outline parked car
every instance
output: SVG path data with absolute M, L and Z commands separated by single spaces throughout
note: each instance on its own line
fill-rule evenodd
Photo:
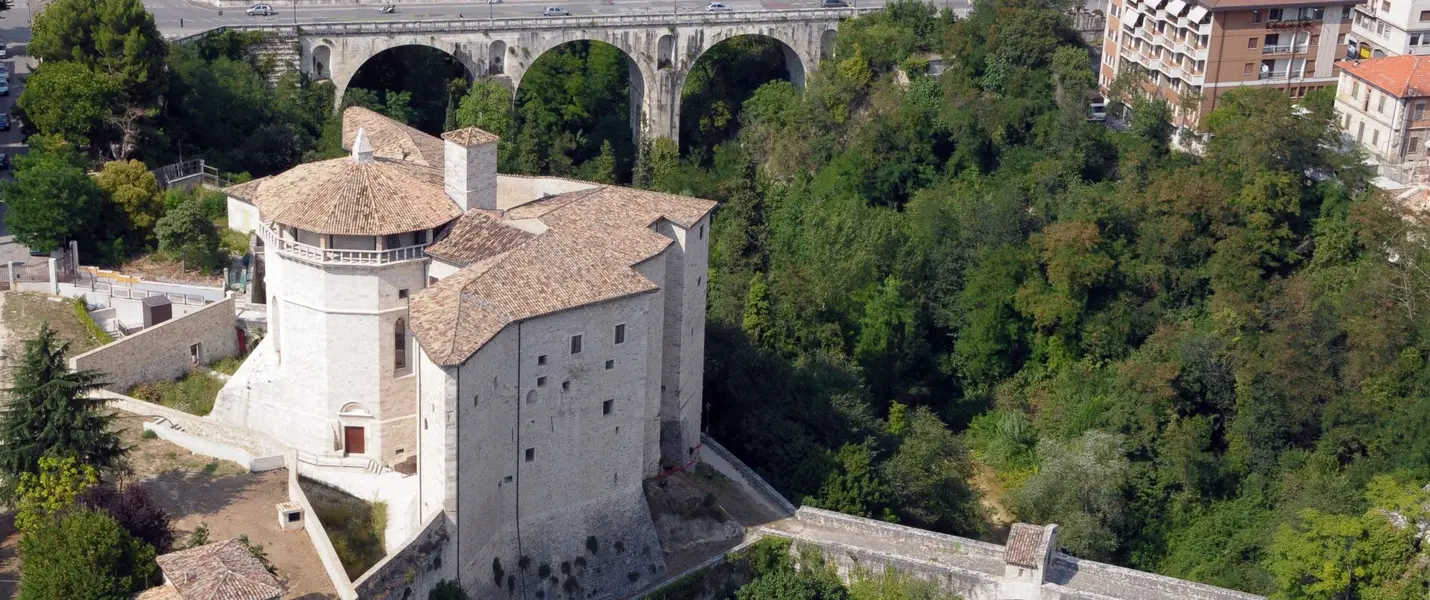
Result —
M 822 0 L 821 6 L 825 8 L 831 8 L 846 7 L 850 5 L 845 0 Z
M 250 16 L 270 16 L 275 13 L 271 5 L 264 3 L 258 3 L 260 4 L 255 4 L 246 10 L 246 14 Z
M 712 12 L 729 12 L 734 11 L 732 7 L 721 2 L 712 2 L 707 6 L 706 10 Z
M 7 79 L 0 79 L 0 96 L 8 96 L 10 92 Z
M 1089 112 L 1087 120 L 1094 122 L 1105 122 L 1107 119 L 1107 112 L 1106 103 L 1100 98 L 1089 101 Z
M 6 43 L 4 40 L 0 40 L 0 59 L 4 59 L 8 57 Z
M 7 131 L 11 129 L 11 123 L 7 115 L 0 113 L 0 131 Z
M 9 156 L 6 154 L 0 153 L 0 170 L 8 170 L 10 167 L 10 163 Z
M 569 16 L 570 14 L 567 10 L 559 6 L 546 6 L 542 14 L 547 17 L 554 17 Z

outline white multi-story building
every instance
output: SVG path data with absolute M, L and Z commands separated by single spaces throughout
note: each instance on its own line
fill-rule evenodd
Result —
M 269 334 L 221 393 L 213 414 L 221 420 L 265 432 L 320 460 L 410 464 L 419 478 L 421 514 L 445 513 L 454 536 L 456 571 L 474 598 L 550 583 L 522 563 L 581 560 L 580 587 L 594 597 L 606 597 L 664 569 L 641 484 L 665 465 L 686 465 L 699 459 L 709 201 L 570 180 L 497 175 L 497 137 L 473 128 L 446 133 L 441 141 L 364 109 L 350 108 L 343 117 L 351 156 L 304 165 L 230 190 L 232 221 L 254 223 L 263 242 Z
M 1342 62 L 1335 107 L 1347 137 L 1361 148 L 1383 179 L 1378 184 L 1384 187 L 1424 183 L 1424 178 L 1415 177 L 1416 171 L 1423 171 L 1430 156 L 1426 148 L 1430 141 L 1430 113 L 1426 110 L 1430 102 L 1430 56 L 1403 55 L 1368 60 Z
M 1386 56 L 1430 54 L 1430 0 L 1369 0 L 1356 6 L 1356 13 L 1346 57 L 1353 59 L 1381 58 Z

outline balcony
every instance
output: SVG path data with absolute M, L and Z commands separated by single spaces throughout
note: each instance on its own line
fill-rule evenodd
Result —
M 1288 71 L 1283 70 L 1281 71 L 1269 71 L 1260 73 L 1258 79 L 1262 80 L 1273 79 L 1284 79 L 1288 77 Z
M 425 243 L 401 248 L 382 250 L 352 250 L 323 248 L 291 240 L 283 239 L 278 231 L 274 230 L 271 225 L 263 224 L 257 228 L 266 247 L 276 251 L 283 256 L 318 265 L 354 265 L 377 266 L 407 261 L 426 259 Z
M 1263 54 L 1265 55 L 1294 52 L 1299 54 L 1303 54 L 1307 53 L 1309 49 L 1308 45 L 1303 44 L 1299 45 L 1283 44 L 1285 45 L 1271 45 L 1263 46 Z

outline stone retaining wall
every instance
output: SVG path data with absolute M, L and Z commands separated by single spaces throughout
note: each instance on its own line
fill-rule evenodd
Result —
M 715 456 L 703 456 L 702 461 L 741 486 L 750 494 L 765 501 L 785 516 L 791 516 L 797 512 L 793 504 L 732 453 L 707 434 L 702 434 L 702 445 Z
M 340 600 L 355 600 L 359 597 L 332 545 L 331 541 L 318 518 L 310 502 L 299 485 L 299 465 L 295 451 L 287 455 L 289 501 L 299 504 L 303 512 L 304 527 L 323 566 L 338 595 Z
M 103 372 L 107 390 L 122 392 L 138 383 L 177 378 L 185 374 L 194 365 L 189 352 L 192 345 L 201 343 L 203 364 L 237 354 L 234 302 L 231 296 L 187 315 L 175 318 L 69 359 L 69 367 L 74 370 L 91 369 Z
M 456 578 L 455 561 L 452 555 L 446 515 L 443 511 L 437 510 L 427 518 L 422 530 L 401 545 L 402 550 L 388 555 L 363 574 L 353 585 L 359 597 L 365 600 L 389 600 L 424 599 L 435 586 L 443 580 Z

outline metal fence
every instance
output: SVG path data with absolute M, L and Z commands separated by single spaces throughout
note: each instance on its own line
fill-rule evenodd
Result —
M 222 189 L 232 183 L 226 178 L 222 177 L 216 168 L 206 165 L 204 160 L 200 159 L 170 164 L 151 171 L 155 176 L 161 189 L 168 189 L 172 187 L 182 187 L 189 189 L 200 186 Z

